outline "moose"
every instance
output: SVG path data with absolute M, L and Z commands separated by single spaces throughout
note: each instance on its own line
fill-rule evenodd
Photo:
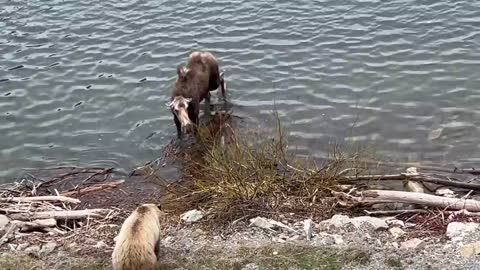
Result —
M 210 103 L 210 91 L 214 91 L 220 87 L 223 99 L 225 100 L 225 82 L 223 76 L 219 69 L 219 65 L 217 60 L 211 53 L 202 51 L 196 51 L 191 53 L 185 66 L 177 65 L 177 76 L 170 102 L 167 105 L 171 110 L 174 117 L 174 121 L 177 129 L 177 137 L 182 139 L 182 133 L 187 133 L 195 129 L 199 122 L 199 111 L 200 103 L 205 99 L 207 103 Z

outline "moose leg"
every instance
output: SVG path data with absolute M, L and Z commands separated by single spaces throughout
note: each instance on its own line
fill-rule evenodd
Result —
M 197 105 L 191 104 L 193 105 L 189 107 L 188 114 L 189 119 L 193 122 L 193 131 L 195 135 L 197 132 L 199 121 L 199 105 Z
M 211 95 L 209 91 L 208 91 L 206 96 L 205 99 L 206 103 L 209 105 L 210 105 L 211 99 Z
M 222 94 L 223 99 L 226 100 L 226 84 L 224 78 L 224 71 L 220 72 L 219 76 L 219 80 Z

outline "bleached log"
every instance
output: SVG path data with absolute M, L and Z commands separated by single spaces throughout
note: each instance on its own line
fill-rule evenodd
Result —
M 400 174 L 375 175 L 369 175 L 347 176 L 342 176 L 339 180 L 339 182 L 346 182 L 351 183 L 357 181 L 377 181 L 400 180 L 409 180 L 421 182 L 427 182 L 442 185 L 467 189 L 480 191 L 480 184 L 472 183 L 467 183 L 442 179 L 419 173 L 418 175 Z
M 83 219 L 89 217 L 101 217 L 103 212 L 110 211 L 107 209 L 91 209 L 87 210 L 76 210 L 54 211 L 35 212 L 17 213 L 9 215 L 10 218 L 16 220 L 25 220 L 46 219 L 64 220 L 69 219 Z
M 4 198 L 0 198 L 0 202 L 29 202 L 40 202 L 44 201 L 57 202 L 67 202 L 77 204 L 81 202 L 80 200 L 74 198 L 70 198 L 65 196 L 38 196 L 34 197 L 18 197 Z
M 473 212 L 480 212 L 480 201 L 469 199 L 448 198 L 444 197 L 421 193 L 416 193 L 400 191 L 384 190 L 366 190 L 368 191 L 359 192 L 357 197 L 338 192 L 334 192 L 334 195 L 341 198 L 354 203 L 363 204 L 388 203 L 408 203 L 441 208 L 444 210 L 459 210 L 464 209 Z
M 51 218 L 49 219 L 41 219 L 30 221 L 26 221 L 12 220 L 12 223 L 16 225 L 20 230 L 21 232 L 37 230 L 51 227 L 55 227 L 57 225 L 57 221 L 55 219 Z

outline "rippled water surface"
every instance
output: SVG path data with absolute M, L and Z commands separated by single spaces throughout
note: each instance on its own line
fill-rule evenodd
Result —
M 175 68 L 193 49 L 206 49 L 217 55 L 224 69 L 235 113 L 255 123 L 263 123 L 270 117 L 274 102 L 301 153 L 324 156 L 330 142 L 341 139 L 374 145 L 378 153 L 398 160 L 464 166 L 479 166 L 480 156 L 480 1 L 415 1 L 411 0 L 383 1 L 159 1 L 82 1 L 0 0 L 0 178 L 12 179 L 28 168 L 41 168 L 62 164 L 111 166 L 128 169 L 158 156 L 161 148 L 176 135 L 170 112 L 165 105 L 175 78 Z

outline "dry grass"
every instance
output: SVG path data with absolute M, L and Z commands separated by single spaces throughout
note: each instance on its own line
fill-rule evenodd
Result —
M 340 174 L 358 173 L 365 168 L 365 164 L 359 162 L 359 153 L 348 154 L 342 152 L 338 146 L 334 147 L 329 158 L 320 165 L 311 160 L 297 157 L 290 151 L 286 134 L 279 120 L 274 131 L 269 134 L 249 131 L 243 132 L 234 127 L 231 116 L 226 113 L 217 113 L 209 123 L 199 128 L 195 143 L 176 157 L 182 166 L 183 181 L 175 183 L 162 181 L 168 194 L 162 199 L 164 208 L 180 212 L 197 208 L 208 211 L 208 221 L 225 224 L 235 220 L 259 215 L 272 216 L 281 213 L 292 213 L 298 216 L 313 216 L 320 218 L 331 215 L 335 209 L 336 204 L 330 195 L 330 190 L 337 189 L 336 180 Z

